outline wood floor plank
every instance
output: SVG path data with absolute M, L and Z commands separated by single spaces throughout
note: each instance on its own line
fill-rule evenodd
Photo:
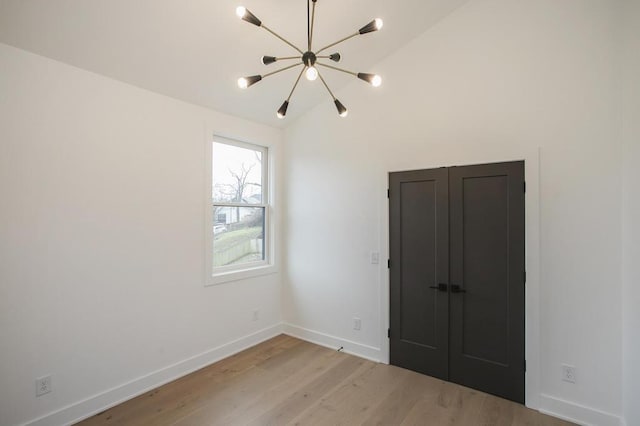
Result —
M 432 378 L 432 380 L 427 389 L 424 390 L 421 396 L 402 422 L 402 425 L 422 425 L 429 424 L 446 426 L 455 424 L 457 411 L 460 408 L 456 402 L 459 400 L 460 389 L 457 387 L 438 379 Z
M 282 425 L 286 424 L 320 398 L 339 385 L 342 380 L 352 374 L 357 374 L 357 370 L 366 365 L 367 361 L 353 356 L 344 356 L 338 363 L 330 368 L 323 374 L 312 381 L 299 388 L 289 396 L 289 398 L 257 418 L 246 424 L 253 425 Z
M 514 416 L 514 403 L 502 399 L 485 396 L 483 399 L 479 414 L 476 418 L 479 426 L 508 426 L 512 425 Z
M 430 392 L 434 379 L 424 375 L 409 372 L 395 387 L 391 393 L 376 407 L 363 424 L 366 425 L 400 425 L 425 393 Z
M 168 412 L 159 412 L 150 419 L 145 420 L 155 425 L 161 426 L 170 425 L 193 412 L 198 410 L 214 401 L 218 404 L 232 403 L 237 398 L 241 397 L 252 389 L 259 389 L 276 379 L 275 375 L 265 370 L 257 368 L 257 365 L 267 360 L 278 358 L 288 358 L 289 351 L 302 344 L 302 342 L 293 340 L 294 341 L 285 341 L 275 346 L 268 346 L 265 351 L 248 358 L 242 358 L 222 370 L 222 375 L 219 371 L 215 371 L 203 380 L 194 381 L 192 387 L 182 394 L 180 398 Z
M 233 424 L 234 419 L 240 416 L 245 419 L 250 420 L 251 409 L 256 417 L 274 407 L 274 394 L 271 389 L 276 384 L 286 382 L 291 375 L 304 371 L 304 367 L 326 353 L 315 345 L 301 344 L 281 356 L 271 358 L 265 362 L 256 365 L 256 373 L 240 377 L 234 385 L 229 386 L 214 399 L 173 424 L 177 426 L 185 426 L 197 424 Z M 269 381 L 261 384 L 256 382 L 254 378 L 262 378 Z M 297 380 L 302 380 L 304 376 L 299 376 Z
M 472 424 L 475 425 L 480 421 L 481 415 L 485 400 L 489 398 L 493 399 L 494 397 L 478 391 L 450 383 L 445 383 L 445 387 L 449 387 L 455 390 L 457 396 L 453 405 L 452 416 L 452 425 L 461 426 Z
M 392 366 L 376 363 L 286 336 L 281 335 L 119 405 L 78 424 L 85 426 L 123 425 L 186 426 L 236 425 L 362 425 L 507 426 L 564 426 L 570 423 L 544 415 L 518 404 L 474 390 Z
M 242 407 L 238 407 L 235 413 L 231 413 L 219 424 L 226 425 L 230 425 L 237 424 L 236 419 L 241 418 L 247 423 L 265 415 L 268 411 L 290 399 L 293 394 L 301 387 L 313 381 L 340 362 L 341 356 L 333 351 L 328 351 L 324 348 L 315 347 L 321 351 L 316 351 L 316 356 L 314 360 L 309 361 L 308 368 L 303 368 L 283 380 L 264 390 L 264 394 Z
M 290 424 L 299 425 L 346 425 L 361 424 L 370 416 L 371 410 L 382 401 L 409 372 L 405 370 L 380 364 L 371 363 L 371 368 L 366 369 L 362 374 L 354 377 L 350 380 L 345 380 L 343 384 L 332 393 L 322 398 L 294 419 Z

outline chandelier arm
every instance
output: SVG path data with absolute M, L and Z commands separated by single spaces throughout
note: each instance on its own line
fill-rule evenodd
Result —
M 276 57 L 276 61 L 285 60 L 300 59 L 300 56 L 291 56 L 289 57 Z
M 328 68 L 345 73 L 358 77 L 358 73 L 350 71 L 322 63 L 316 62 L 316 65 L 319 65 Z
M 263 24 L 260 26 L 279 39 L 293 48 L 301 54 L 303 54 L 302 50 L 301 50 L 290 42 L 279 35 L 269 28 Z
M 262 78 L 265 78 L 270 76 L 287 70 L 303 64 L 301 61 L 300 63 L 294 64 L 280 69 L 263 75 Z
M 304 72 L 306 68 L 307 67 L 303 67 L 303 68 L 296 80 L 292 89 L 287 99 L 287 102 L 289 102 Z
M 335 102 L 336 98 L 331 90 L 324 79 L 320 73 L 321 72 L 318 72 L 318 76 L 319 76 L 322 82 L 326 88 L 330 95 Z
M 313 1 L 312 10 L 311 21 L 310 32 L 309 37 L 308 50 L 311 51 L 313 36 L 314 29 L 315 13 L 316 1 Z
M 329 48 L 346 41 L 356 36 L 360 35 L 360 33 L 358 32 L 344 38 L 337 41 L 324 47 L 316 52 L 316 55 Z

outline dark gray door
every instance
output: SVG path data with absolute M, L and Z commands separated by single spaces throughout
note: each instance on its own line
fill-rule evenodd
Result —
M 448 256 L 448 173 L 446 168 L 398 173 L 391 173 L 390 178 L 391 219 L 390 242 L 392 256 L 391 273 L 391 363 L 443 379 L 448 378 L 448 331 L 449 327 L 448 310 L 448 293 L 447 288 L 449 263 Z
M 524 403 L 524 162 L 511 162 L 390 174 L 391 330 L 391 363 Z M 438 176 L 434 182 L 447 181 L 439 186 L 448 190 L 439 196 L 425 183 L 416 187 L 416 176 Z M 423 289 L 425 282 L 438 288 L 427 294 Z M 424 346 L 428 346 L 437 356 L 426 357 Z M 412 183 L 411 191 L 402 187 Z

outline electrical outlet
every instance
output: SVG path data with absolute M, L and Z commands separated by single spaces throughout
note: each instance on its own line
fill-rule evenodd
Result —
M 576 368 L 573 366 L 563 364 L 562 367 L 562 380 L 566 382 L 572 383 L 576 383 Z
M 252 314 L 252 321 L 258 321 L 259 319 L 259 310 L 254 310 Z
M 37 397 L 51 392 L 52 391 L 52 387 L 51 376 L 49 375 L 47 376 L 41 377 L 36 379 L 35 384 L 36 382 L 36 395 Z
M 353 329 L 358 331 L 361 330 L 361 319 L 359 318 L 355 318 L 354 316 L 353 321 Z
M 379 264 L 379 260 L 380 256 L 379 252 L 371 252 L 370 257 L 371 264 Z

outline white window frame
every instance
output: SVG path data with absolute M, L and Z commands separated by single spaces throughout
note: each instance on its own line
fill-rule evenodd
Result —
M 275 261 L 275 225 L 272 196 L 274 186 L 273 165 L 273 153 L 270 145 L 245 142 L 213 134 L 213 137 L 207 139 L 205 153 L 206 157 L 205 236 L 205 285 L 215 285 L 254 277 L 277 272 Z M 255 207 L 264 209 L 264 259 L 259 261 L 218 267 L 213 267 L 213 245 L 215 244 L 213 236 L 213 228 L 215 221 L 213 210 L 213 205 L 227 207 Z M 238 203 L 214 203 L 212 196 L 213 186 L 212 167 L 213 144 L 215 142 L 262 152 L 263 157 L 262 170 L 262 203 L 258 204 Z

